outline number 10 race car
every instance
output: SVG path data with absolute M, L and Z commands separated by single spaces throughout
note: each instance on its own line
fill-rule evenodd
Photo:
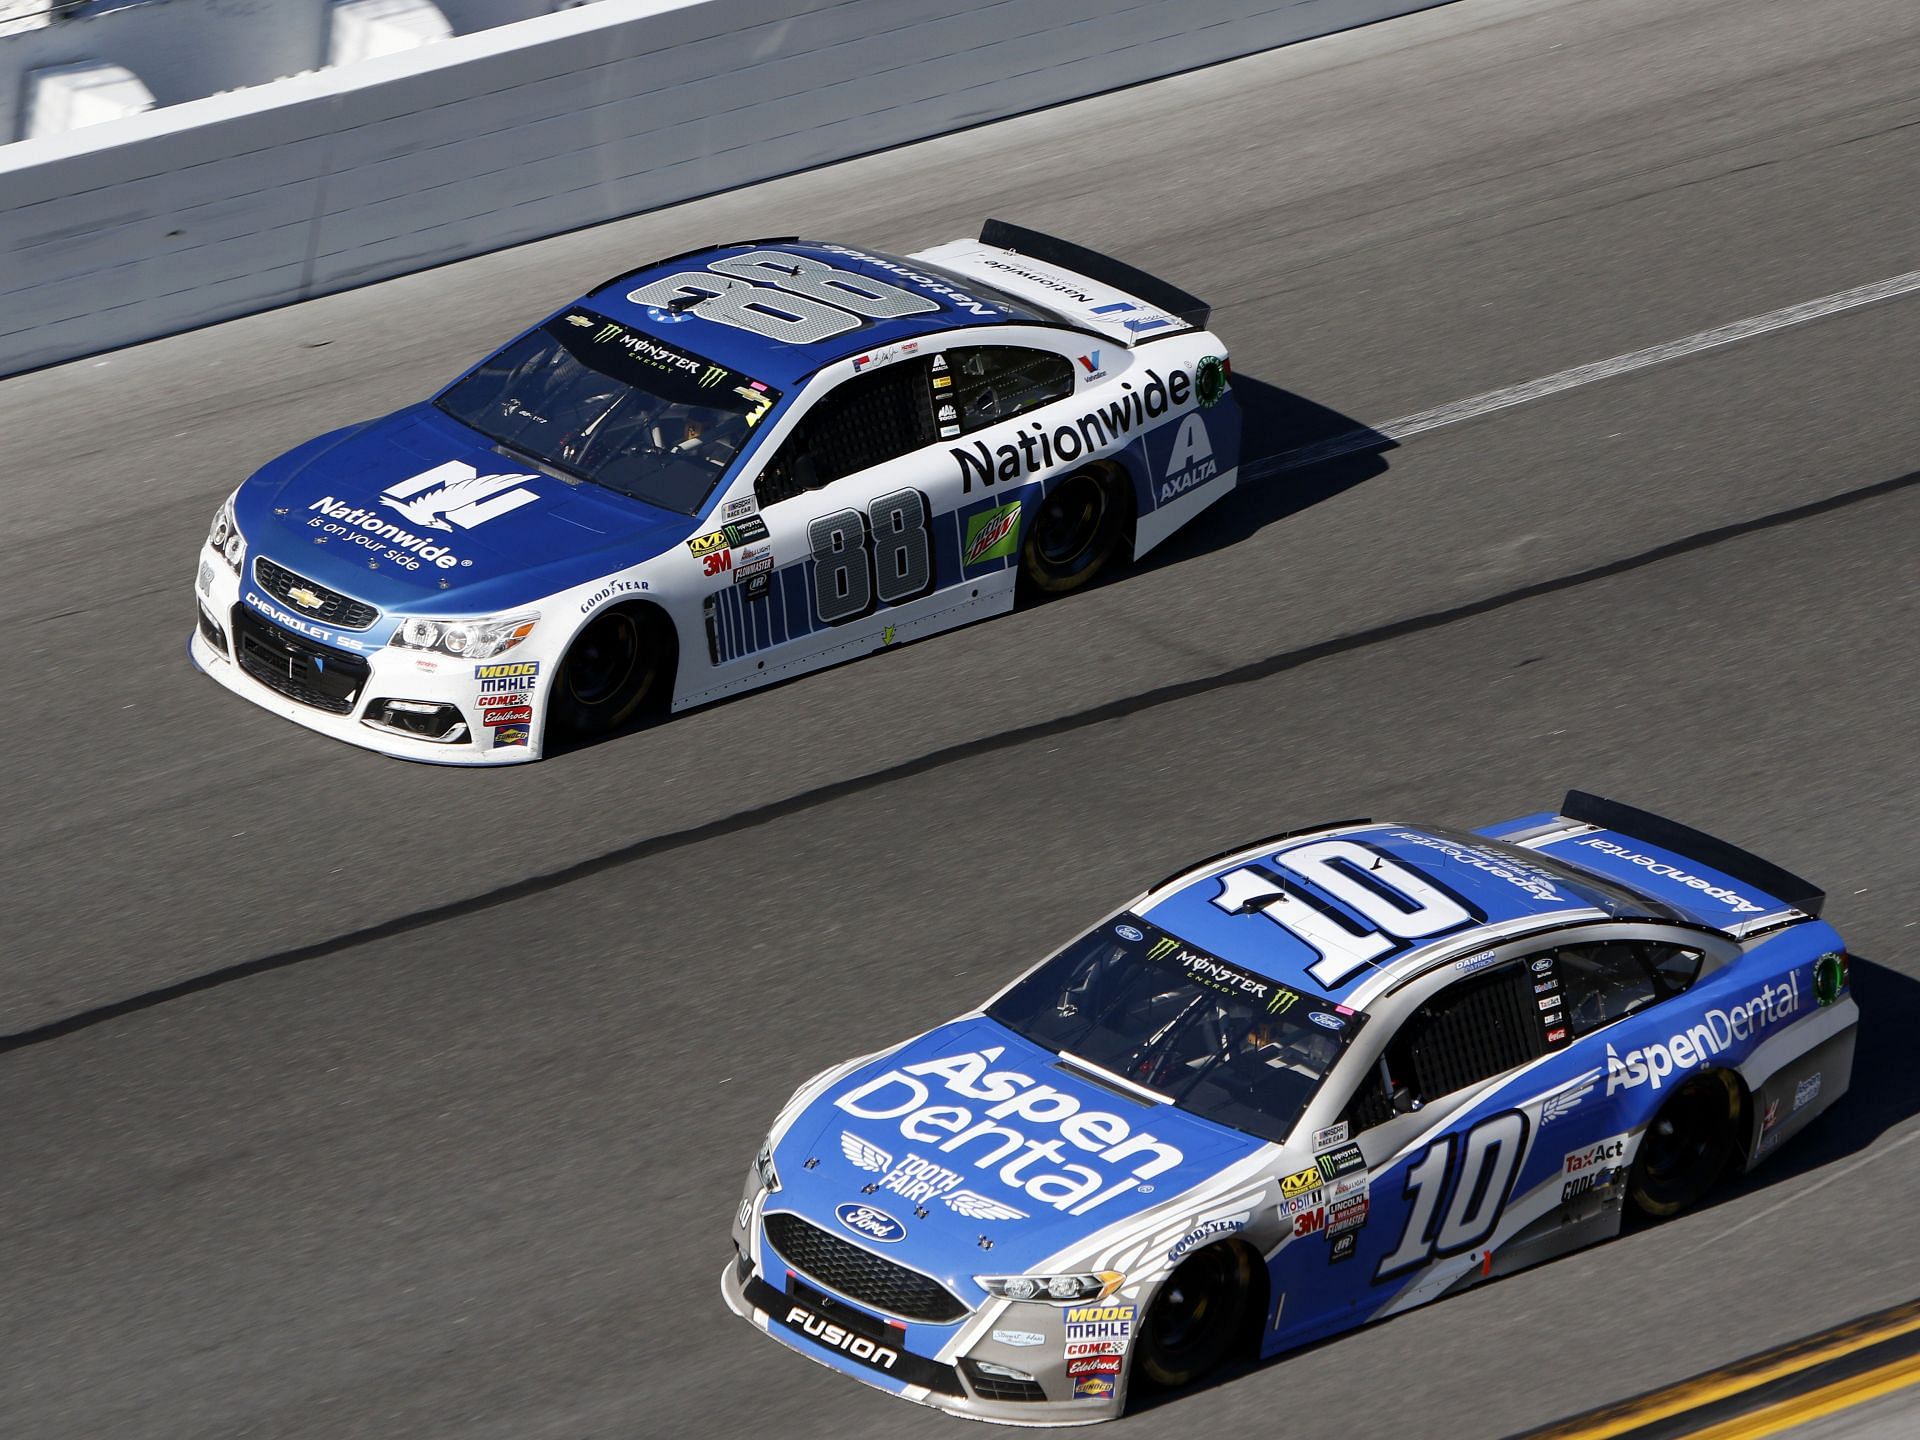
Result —
M 192 660 L 230 690 L 321 733 L 407 759 L 473 764 L 535 760 L 550 739 L 608 733 L 649 707 L 684 709 L 1012 608 L 1018 590 L 1037 596 L 1080 588 L 1118 554 L 1143 555 L 1235 486 L 1240 436 L 1227 355 L 1196 298 L 1111 258 L 992 220 L 980 236 L 902 258 L 842 245 L 769 240 L 696 251 L 619 276 L 510 343 L 428 402 L 312 440 L 263 467 L 220 506 L 199 559 Z
M 1120 1415 L 1131 1386 L 1189 1384 L 1233 1353 L 1270 1356 L 1616 1235 L 1628 1210 L 1663 1218 L 1699 1199 L 1724 1172 L 1758 1164 L 1847 1091 L 1858 1015 L 1841 937 L 1818 917 L 1822 894 L 1784 870 L 1702 833 L 1621 804 L 1570 791 L 1559 810 L 1469 832 L 1358 821 L 1272 838 L 1169 877 L 969 1014 L 885 1052 L 829 1068 L 791 1097 L 749 1171 L 721 1289 L 732 1310 L 799 1353 L 896 1395 L 973 1418 L 1029 1424 L 1088 1423 Z

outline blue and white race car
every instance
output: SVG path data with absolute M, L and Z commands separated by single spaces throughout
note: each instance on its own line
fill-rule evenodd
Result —
M 1713 837 L 1621 804 L 1570 791 L 1559 810 L 1471 832 L 1356 821 L 1273 838 L 1205 862 L 1154 886 L 971 1013 L 887 1051 L 828 1069 L 792 1096 L 750 1169 L 721 1286 L 729 1307 L 801 1354 L 897 1395 L 969 1417 L 1025 1424 L 1090 1423 L 1120 1415 L 1132 1385 L 1186 1385 L 1233 1354 L 1272 1355 L 1616 1235 L 1627 1211 L 1663 1218 L 1699 1199 L 1723 1174 L 1758 1164 L 1847 1091 L 1858 1019 L 1841 937 L 1817 916 L 1824 897 L 1801 879 Z
M 474 764 L 536 760 L 552 739 L 606 734 L 650 708 L 680 710 L 1010 609 L 1017 598 L 1079 589 L 1120 553 L 1140 557 L 1235 486 L 1241 432 L 1227 354 L 1196 298 L 1104 255 L 992 220 L 980 235 L 903 258 L 840 245 L 772 239 L 695 251 L 621 275 L 516 339 L 429 401 L 310 441 L 264 466 L 219 508 L 199 561 L 192 660 L 227 688 L 312 730 L 408 759 Z

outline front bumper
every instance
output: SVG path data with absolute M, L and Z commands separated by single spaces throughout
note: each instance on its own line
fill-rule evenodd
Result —
M 540 657 L 526 643 L 487 663 L 386 645 L 391 623 L 362 632 L 331 632 L 282 610 L 249 581 L 254 559 L 250 554 L 237 577 L 210 548 L 203 547 L 194 597 L 199 615 L 187 649 L 193 664 L 236 695 L 316 733 L 397 758 L 448 765 L 520 764 L 542 757 L 543 705 L 537 688 L 543 678 Z M 525 671 L 520 679 L 481 678 L 483 669 Z M 408 732 L 411 725 L 438 739 Z
M 820 1364 L 899 1397 L 969 1419 L 1024 1426 L 1085 1425 L 1119 1417 L 1125 1402 L 1122 1376 L 1113 1375 L 1110 1392 L 1099 1398 L 1065 1399 L 1073 1390 L 1060 1344 L 1015 1349 L 983 1336 L 952 1361 L 911 1352 L 898 1328 L 847 1303 L 823 1294 L 793 1272 L 783 1272 L 784 1289 L 762 1276 L 744 1253 L 722 1271 L 721 1290 L 729 1309 L 781 1343 Z M 978 1366 L 981 1360 L 1033 1374 L 1037 1383 L 1030 1386 L 998 1379 Z M 995 1390 L 1032 1395 L 1027 1399 L 992 1399 Z

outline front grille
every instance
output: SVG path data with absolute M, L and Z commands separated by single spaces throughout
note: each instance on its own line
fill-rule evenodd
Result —
M 976 1361 L 963 1359 L 961 1363 L 969 1386 L 977 1397 L 983 1400 L 1009 1402 L 1045 1402 L 1045 1392 L 1036 1381 L 993 1375 L 984 1371 Z
M 835 1236 L 790 1213 L 778 1212 L 765 1217 L 765 1234 L 777 1251 L 795 1268 L 831 1292 L 905 1320 L 939 1324 L 950 1324 L 969 1313 L 969 1307 L 936 1281 Z
M 370 674 L 370 664 L 361 657 L 317 643 L 276 626 L 243 605 L 234 606 L 232 613 L 236 660 L 250 676 L 279 693 L 298 702 L 334 714 L 349 714 Z
M 376 607 L 342 594 L 283 567 L 260 555 L 254 562 L 256 581 L 269 593 L 298 612 L 339 629 L 361 630 L 371 626 L 381 613 Z M 297 588 L 321 599 L 317 607 L 295 600 L 292 593 Z

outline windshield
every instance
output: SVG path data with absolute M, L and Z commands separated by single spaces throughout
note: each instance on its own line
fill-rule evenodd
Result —
M 520 338 L 475 368 L 434 401 L 447 414 L 514 451 L 568 474 L 681 514 L 695 515 L 744 447 L 756 425 L 779 399 L 779 392 L 745 375 L 578 307 Z
M 1000 997 L 987 1011 L 989 1017 L 1042 1047 L 1087 1061 L 1166 1096 L 1180 1108 L 1271 1141 L 1284 1142 L 1324 1078 L 1366 1021 L 1364 1014 L 1256 975 L 1186 943 L 1133 915 L 1124 915 L 1081 938 Z

